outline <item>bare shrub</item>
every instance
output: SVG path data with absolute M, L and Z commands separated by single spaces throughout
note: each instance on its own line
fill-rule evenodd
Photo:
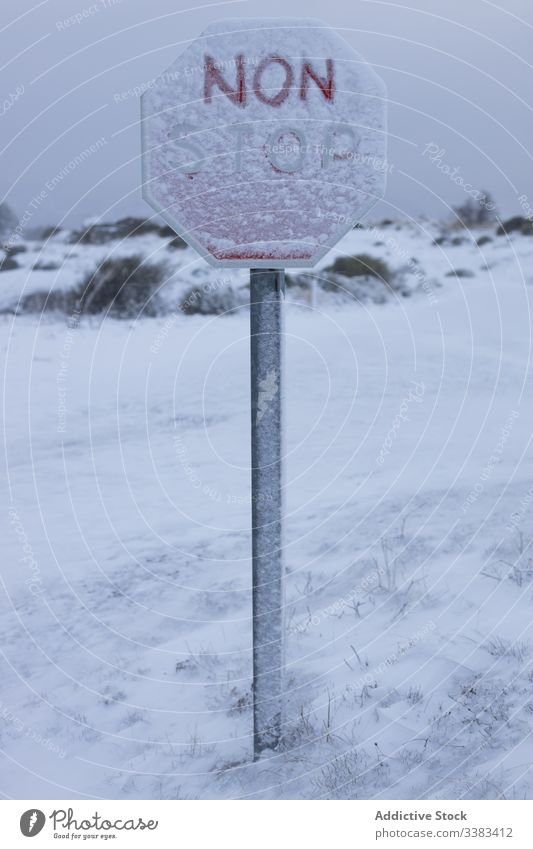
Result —
M 166 277 L 166 267 L 162 264 L 148 263 L 139 255 L 104 260 L 92 273 L 87 274 L 80 284 L 71 290 L 59 292 L 35 292 L 24 298 L 21 304 L 21 310 L 30 312 L 57 311 L 68 313 L 78 311 L 87 315 L 96 315 L 104 312 L 116 318 L 131 318 L 141 314 L 151 316 L 157 315 L 161 311 L 158 292 Z
M 382 259 L 365 254 L 359 255 L 337 257 L 332 265 L 325 268 L 323 272 L 329 272 L 350 278 L 357 277 L 366 277 L 370 276 L 378 278 L 384 282 L 389 282 L 392 277 L 392 272 L 386 263 Z
M 186 292 L 180 304 L 180 309 L 187 315 L 220 315 L 239 308 L 248 302 L 248 292 L 243 289 L 236 289 L 230 286 L 218 287 L 194 287 Z
M 334 758 L 321 769 L 319 777 L 315 781 L 315 785 L 320 795 L 328 799 L 353 799 L 360 798 L 362 783 L 359 779 L 360 775 L 366 771 L 367 759 L 356 750 L 352 750 Z

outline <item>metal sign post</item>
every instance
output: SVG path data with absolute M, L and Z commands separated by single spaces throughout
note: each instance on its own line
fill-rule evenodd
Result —
M 251 386 L 252 512 L 253 602 L 253 677 L 254 757 L 258 756 L 263 749 L 277 746 L 282 735 L 283 709 L 284 633 L 284 591 L 282 545 L 282 333 L 282 313 L 284 293 L 284 270 L 252 269 L 250 275 Z
M 213 22 L 141 96 L 143 196 L 156 212 L 213 267 L 251 267 L 253 635 L 254 754 L 280 743 L 283 721 L 283 603 L 281 464 L 281 329 L 284 271 L 286 267 L 312 268 L 384 194 L 386 169 L 385 90 L 382 81 L 351 46 L 320 20 L 296 18 L 240 18 Z

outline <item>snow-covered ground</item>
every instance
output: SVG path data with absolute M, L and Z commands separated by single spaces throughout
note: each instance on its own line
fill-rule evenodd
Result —
M 425 222 L 350 233 L 336 253 L 372 253 L 398 269 L 414 256 L 405 277 L 413 297 L 389 297 L 386 304 L 352 304 L 320 291 L 316 303 L 289 297 L 286 310 L 285 401 L 286 436 L 287 723 L 284 747 L 252 763 L 249 379 L 248 314 L 244 308 L 226 316 L 169 316 L 135 321 L 83 319 L 79 324 L 52 315 L 4 315 L 0 320 L 1 345 L 5 360 L 4 419 L 6 480 L 3 511 L 1 707 L 2 793 L 17 798 L 462 798 L 531 798 L 533 753 L 533 498 L 531 336 L 533 238 L 495 236 L 489 243 L 434 244 L 435 226 Z M 22 267 L 0 273 L 1 305 L 45 287 L 66 286 L 111 251 L 171 254 L 159 238 L 145 236 L 120 244 L 80 248 L 56 237 L 45 249 L 57 258 L 58 271 L 30 271 L 40 248 L 16 256 Z M 171 252 L 179 288 L 215 274 L 187 250 Z M 473 272 L 473 276 L 446 276 L 453 268 Z

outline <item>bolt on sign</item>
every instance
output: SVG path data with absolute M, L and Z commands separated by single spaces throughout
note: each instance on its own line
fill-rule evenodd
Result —
M 212 266 L 250 266 L 251 380 L 253 653 L 254 755 L 281 744 L 284 726 L 284 589 L 282 523 L 282 356 L 284 267 L 289 266 L 312 267 L 383 195 L 385 178 L 385 93 L 383 84 L 366 62 L 343 40 L 319 20 L 283 19 L 230 19 L 210 25 L 142 96 L 142 150 L 144 199 Z
M 222 266 L 241 265 L 260 267 L 313 266 L 369 209 L 385 190 L 385 92 L 383 82 L 352 47 L 322 22 L 311 19 L 229 19 L 210 25 L 142 95 L 143 187 L 145 200 L 211 264 Z

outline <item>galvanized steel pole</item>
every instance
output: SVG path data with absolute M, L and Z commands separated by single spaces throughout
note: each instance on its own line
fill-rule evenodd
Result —
M 285 283 L 283 270 L 250 269 L 251 341 L 252 530 L 253 582 L 253 693 L 254 715 L 254 758 L 264 749 L 277 747 L 281 739 L 283 719 L 284 633 L 284 584 L 282 550 L 282 470 L 281 466 L 282 436 L 281 388 L 282 384 L 282 313 Z

